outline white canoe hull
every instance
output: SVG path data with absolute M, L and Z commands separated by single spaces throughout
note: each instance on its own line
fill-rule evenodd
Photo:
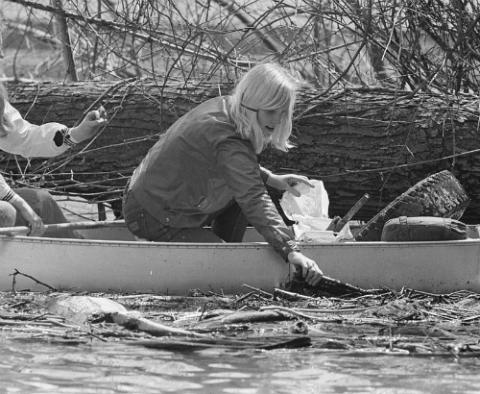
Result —
M 249 242 L 233 244 L 194 244 L 146 242 L 132 240 L 124 228 L 106 228 L 89 231 L 92 237 L 99 235 L 107 240 L 81 240 L 25 237 L 21 236 L 11 237 L 0 236 L 0 291 L 12 289 L 12 273 L 16 270 L 33 277 L 59 290 L 67 290 L 101 292 L 151 292 L 174 295 L 186 295 L 190 289 L 228 294 L 244 290 L 241 285 L 246 284 L 269 291 L 289 280 L 289 266 L 264 242 Z M 433 293 L 445 293 L 461 290 L 480 291 L 480 240 L 464 240 L 436 242 L 401 242 L 329 243 L 307 244 L 302 246 L 303 252 L 316 261 L 325 274 L 333 278 L 364 288 L 384 288 L 399 289 L 406 287 Z M 47 290 L 46 288 L 23 276 L 16 275 L 15 289 Z

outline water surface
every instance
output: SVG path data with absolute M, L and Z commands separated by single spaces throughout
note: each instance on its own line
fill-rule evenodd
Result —
M 399 356 L 353 356 L 337 351 L 329 351 L 311 348 L 300 349 L 254 350 L 223 350 L 213 349 L 185 352 L 171 352 L 112 342 L 105 343 L 98 341 L 77 346 L 69 346 L 35 342 L 35 338 L 16 340 L 4 332 L 0 337 L 0 393 L 174 393 L 238 393 L 242 394 L 259 393 L 356 393 L 480 393 L 480 380 L 478 376 L 480 361 L 476 358 L 461 359 L 433 357 L 418 358 Z

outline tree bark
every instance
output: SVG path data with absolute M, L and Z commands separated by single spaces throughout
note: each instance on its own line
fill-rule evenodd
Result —
M 56 24 L 54 24 L 55 31 L 55 35 L 59 36 L 62 43 L 62 51 L 65 64 L 66 72 L 66 76 L 70 78 L 71 81 L 78 81 L 78 78 L 75 64 L 69 31 L 66 17 L 60 13 L 58 13 L 55 18 L 56 20 Z M 52 6 L 56 8 L 60 11 L 63 11 L 63 4 L 62 0 L 51 0 Z
M 319 97 L 315 91 L 307 90 L 300 93 L 297 103 L 292 138 L 296 146 L 287 153 L 267 149 L 260 157 L 261 164 L 276 172 L 295 172 L 323 180 L 330 197 L 330 216 L 344 214 L 365 193 L 370 193 L 370 200 L 357 214 L 356 219 L 368 220 L 393 199 L 430 174 L 447 169 L 456 175 L 472 200 L 462 219 L 467 222 L 478 222 L 480 218 L 480 203 L 476 198 L 480 193 L 480 159 L 478 131 L 478 97 L 469 95 L 452 97 L 430 94 L 418 94 L 380 89 L 356 89 L 332 93 L 327 97 Z M 160 135 L 178 118 L 199 103 L 221 92 L 228 95 L 233 85 L 227 84 L 206 83 L 195 87 L 179 85 L 162 85 L 164 81 L 126 80 L 119 83 L 105 81 L 74 83 L 41 82 L 37 83 L 16 82 L 8 85 L 11 103 L 32 123 L 55 121 L 72 126 L 93 103 L 105 105 L 111 120 L 102 134 L 82 153 L 83 145 L 76 147 L 73 152 L 48 161 L 38 159 L 31 162 L 26 179 L 40 186 L 48 187 L 57 192 L 75 192 L 94 200 L 118 200 L 128 177 Z M 7 154 L 2 154 L 1 167 L 15 179 L 19 168 L 25 168 L 25 161 L 19 161 L 19 165 Z

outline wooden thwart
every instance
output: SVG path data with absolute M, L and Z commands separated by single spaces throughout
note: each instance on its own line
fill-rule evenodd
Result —
M 45 225 L 45 230 L 56 230 L 69 229 L 73 230 L 78 229 L 90 229 L 108 227 L 124 227 L 125 225 L 124 220 L 118 220 L 114 221 L 90 221 L 74 222 L 53 224 L 49 224 Z M 0 235 L 14 236 L 15 235 L 26 235 L 30 232 L 30 228 L 27 226 L 16 226 L 12 227 L 6 227 L 0 228 Z

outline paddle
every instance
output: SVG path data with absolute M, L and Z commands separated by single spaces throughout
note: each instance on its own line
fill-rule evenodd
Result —
M 90 229 L 108 227 L 123 227 L 125 224 L 124 220 L 118 220 L 114 221 L 93 221 L 73 222 L 53 224 L 45 224 L 45 230 L 76 229 Z M 8 227 L 0 228 L 0 235 L 7 235 L 11 236 L 18 235 L 26 235 L 30 232 L 30 228 L 27 226 L 16 226 L 14 227 Z

